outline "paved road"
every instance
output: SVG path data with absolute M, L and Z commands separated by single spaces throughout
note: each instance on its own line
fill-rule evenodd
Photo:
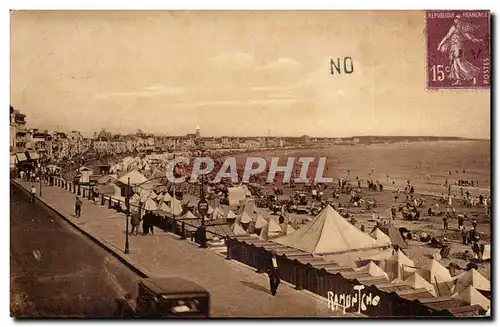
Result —
M 18 189 L 11 186 L 11 249 L 10 253 L 11 271 L 11 315 L 17 317 L 53 317 L 62 316 L 115 317 L 116 299 L 128 292 L 136 296 L 138 276 L 104 250 L 73 229 L 70 225 L 37 205 L 29 203 L 28 197 Z
M 83 199 L 82 215 L 79 219 L 73 216 L 75 195 L 58 187 L 44 187 L 42 201 L 59 212 L 85 232 L 90 234 L 126 260 L 149 276 L 179 276 L 200 284 L 211 293 L 211 316 L 216 317 L 329 317 L 342 315 L 329 310 L 325 299 L 311 296 L 284 284 L 280 288 L 276 297 L 270 295 L 268 277 L 264 274 L 258 274 L 252 269 L 233 260 L 228 260 L 209 249 L 199 249 L 196 245 L 175 238 L 157 229 L 154 235 L 142 236 L 135 236 L 130 239 L 130 254 L 123 254 L 124 236 L 124 215 L 117 212 Z M 15 181 L 27 190 L 31 187 L 31 183 Z

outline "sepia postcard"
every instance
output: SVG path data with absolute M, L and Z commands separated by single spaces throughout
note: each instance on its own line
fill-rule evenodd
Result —
M 10 14 L 10 311 L 13 318 L 334 318 L 338 319 L 432 317 L 450 318 L 491 317 L 491 241 L 492 235 L 490 93 L 491 81 L 490 10 L 350 11 L 50 11 L 19 10 Z

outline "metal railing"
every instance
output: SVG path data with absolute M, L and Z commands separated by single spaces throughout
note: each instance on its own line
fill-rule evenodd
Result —
M 51 185 L 65 189 L 65 190 L 87 199 L 93 201 L 97 198 L 101 205 L 103 206 L 107 205 L 109 209 L 113 209 L 120 208 L 120 212 L 126 213 L 126 202 L 121 199 L 95 191 L 93 187 L 84 185 L 76 184 L 72 181 L 68 181 L 62 177 L 52 176 L 53 181 L 48 180 Z M 201 218 L 193 219 L 181 219 L 180 217 L 177 219 L 170 217 L 166 217 L 163 220 L 163 226 L 156 226 L 167 232 L 171 232 L 179 236 L 183 239 L 189 238 L 194 239 L 194 232 L 201 226 Z M 224 240 L 228 235 L 222 235 L 212 231 L 207 230 L 206 232 L 211 235 Z M 145 209 L 138 205 L 130 203 L 130 208 L 133 208 L 140 213 Z M 200 225 L 189 223 L 189 221 L 200 221 Z M 145 210 L 159 217 L 161 217 L 153 211 Z

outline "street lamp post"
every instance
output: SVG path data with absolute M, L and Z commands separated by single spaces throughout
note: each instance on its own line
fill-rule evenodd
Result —
M 39 196 L 42 197 L 42 189 L 43 185 L 42 180 L 43 176 L 42 178 L 42 171 L 41 160 L 38 164 L 39 172 Z
M 205 216 L 208 212 L 208 209 L 209 205 L 206 199 L 205 200 L 204 187 L 204 177 L 202 174 L 201 185 L 201 191 L 200 198 L 201 198 L 198 204 L 198 211 L 201 215 L 202 220 L 201 225 L 199 229 L 199 234 L 200 248 L 207 248 L 206 235 Z
M 128 181 L 126 193 L 126 232 L 125 245 L 125 249 L 124 253 L 127 254 L 129 254 L 129 225 L 130 205 L 130 178 L 128 178 Z

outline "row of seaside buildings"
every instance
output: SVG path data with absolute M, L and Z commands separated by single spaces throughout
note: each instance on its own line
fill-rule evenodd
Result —
M 26 115 L 10 106 L 10 150 L 11 154 L 29 151 L 34 151 L 41 155 L 51 159 L 62 160 L 72 158 L 87 153 L 105 154 L 110 155 L 138 151 L 162 151 L 196 149 L 201 146 L 207 149 L 248 149 L 273 148 L 306 145 L 306 144 L 331 143 L 338 144 L 347 141 L 343 139 L 312 138 L 305 135 L 300 137 L 201 137 L 199 128 L 196 129 L 196 133 L 179 136 L 156 135 L 145 133 L 139 130 L 134 134 L 123 135 L 110 133 L 103 130 L 98 133 L 94 133 L 93 137 L 84 137 L 79 131 L 63 132 L 26 128 Z M 353 143 L 357 143 L 359 139 L 347 140 Z

